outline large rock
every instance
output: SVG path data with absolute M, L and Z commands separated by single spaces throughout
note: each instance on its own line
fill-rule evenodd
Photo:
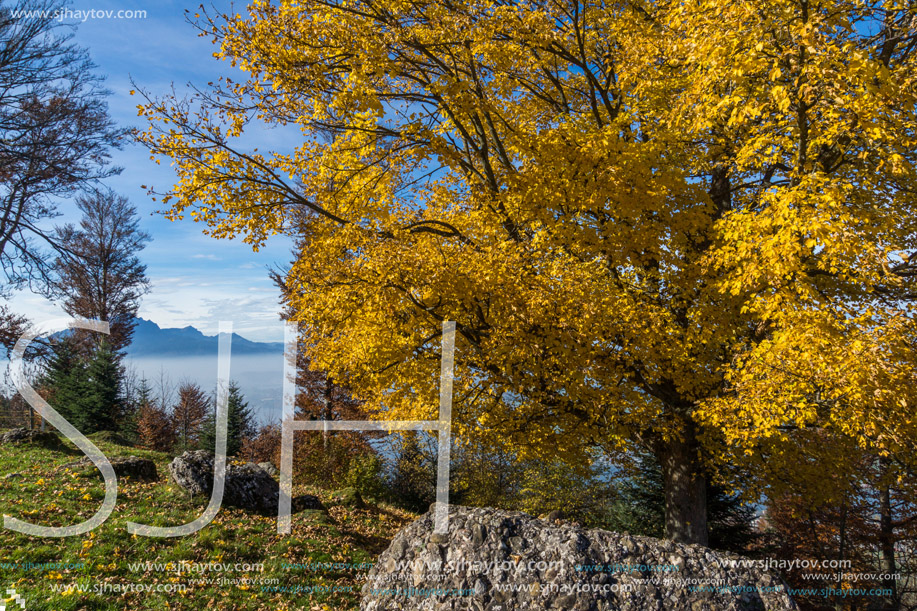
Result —
M 265 471 L 269 475 L 274 478 L 278 478 L 280 474 L 279 469 L 269 462 L 261 462 L 256 465 Z
M 451 506 L 449 512 L 449 533 L 444 543 L 433 537 L 432 510 L 398 533 L 367 576 L 360 611 L 418 611 L 422 610 L 525 611 L 532 610 L 601 611 L 771 611 L 797 609 L 778 574 L 740 564 L 749 560 L 701 547 L 583 528 L 568 523 L 550 523 L 519 512 Z
M 227 463 L 224 491 L 223 504 L 253 511 L 261 511 L 276 514 L 278 509 L 279 491 L 279 483 L 258 466 L 253 463 L 238 465 Z M 213 484 L 214 457 L 205 450 L 184 453 L 172 461 L 169 466 L 170 475 L 175 482 L 193 495 L 210 496 Z M 305 509 L 323 509 L 320 500 L 312 495 L 303 495 L 293 499 L 292 508 L 293 512 Z
M 155 463 L 151 460 L 134 456 L 121 456 L 117 457 L 108 457 L 118 478 L 128 477 L 133 480 L 143 480 L 154 481 L 158 479 L 158 474 Z M 61 466 L 73 471 L 101 476 L 101 473 L 88 457 L 84 457 L 78 461 Z
M 0 437 L 0 445 L 5 444 L 36 444 L 51 449 L 62 449 L 63 445 L 58 435 L 50 431 L 43 431 L 36 429 L 17 428 L 4 432 Z
M 213 478 L 213 456 L 204 450 L 191 451 L 187 451 L 175 458 L 169 465 L 169 471 L 172 478 L 176 483 L 194 496 L 211 494 Z

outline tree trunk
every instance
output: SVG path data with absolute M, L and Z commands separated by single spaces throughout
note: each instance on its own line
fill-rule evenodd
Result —
M 665 530 L 666 538 L 679 543 L 708 545 L 706 488 L 707 480 L 698 458 L 698 444 L 693 426 L 689 424 L 682 440 L 673 440 L 666 443 L 660 443 L 657 457 L 662 469 L 665 498 Z
M 883 483 L 880 489 L 879 508 L 879 537 L 881 560 L 880 565 L 882 572 L 890 576 L 896 572 L 895 543 L 895 536 L 891 502 L 891 491 L 888 483 Z M 891 595 L 886 598 L 886 610 L 897 610 L 899 606 L 895 579 L 890 577 L 882 580 L 882 587 L 891 590 Z M 888 467 L 887 460 L 880 459 L 880 477 L 885 477 Z
M 846 543 L 848 506 L 846 494 L 842 506 L 841 511 L 839 529 L 839 560 L 846 560 L 847 548 Z M 843 611 L 846 603 L 838 601 L 834 603 L 836 611 Z M 838 578 L 834 586 L 838 590 L 843 589 L 843 579 Z
M 321 401 L 321 420 L 324 421 L 331 420 L 332 386 L 332 382 L 329 376 L 326 373 Z M 327 455 L 329 440 L 329 433 L 327 430 L 323 430 L 323 449 L 327 459 Z

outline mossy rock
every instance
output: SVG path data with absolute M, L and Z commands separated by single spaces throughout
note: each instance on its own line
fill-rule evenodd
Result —
M 154 462 L 148 459 L 131 456 L 120 456 L 118 457 L 108 457 L 116 475 L 120 479 L 128 477 L 133 481 L 143 480 L 148 481 L 157 481 L 158 473 Z M 77 474 L 81 477 L 101 477 L 101 472 L 88 457 L 83 457 L 81 460 L 63 465 L 60 469 L 67 469 Z
M 34 429 L 16 428 L 0 434 L 0 445 L 11 444 L 32 444 L 41 446 L 48 449 L 57 450 L 62 450 L 64 446 L 59 436 L 54 432 Z
M 292 511 L 296 513 L 307 510 L 318 510 L 325 511 L 326 507 L 317 496 L 309 494 L 303 494 L 293 498 L 291 503 Z
M 326 505 L 330 507 L 335 506 L 339 506 L 351 508 L 364 508 L 366 505 L 358 490 L 352 487 L 348 487 L 332 493 Z
M 274 478 L 278 478 L 281 472 L 270 462 L 262 462 L 256 464 L 269 475 Z
M 104 442 L 127 447 L 133 447 L 136 445 L 120 434 L 114 431 L 101 431 L 87 436 L 88 438 L 94 442 Z

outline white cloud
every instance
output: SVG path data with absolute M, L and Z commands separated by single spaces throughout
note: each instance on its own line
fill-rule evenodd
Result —
M 163 327 L 182 327 L 190 325 L 209 335 L 217 334 L 219 320 L 233 321 L 235 332 L 253 341 L 281 341 L 284 332 L 279 316 L 278 291 L 260 287 L 253 293 L 229 281 L 222 281 L 205 286 L 201 283 L 194 284 L 174 283 L 167 287 L 158 285 L 152 294 L 145 298 L 139 314 Z

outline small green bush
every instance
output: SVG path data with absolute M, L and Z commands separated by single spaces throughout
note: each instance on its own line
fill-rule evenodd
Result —
M 386 487 L 383 461 L 376 453 L 368 453 L 355 456 L 351 459 L 349 467 L 344 479 L 345 485 L 358 491 L 363 498 L 376 500 L 380 500 L 386 496 Z

